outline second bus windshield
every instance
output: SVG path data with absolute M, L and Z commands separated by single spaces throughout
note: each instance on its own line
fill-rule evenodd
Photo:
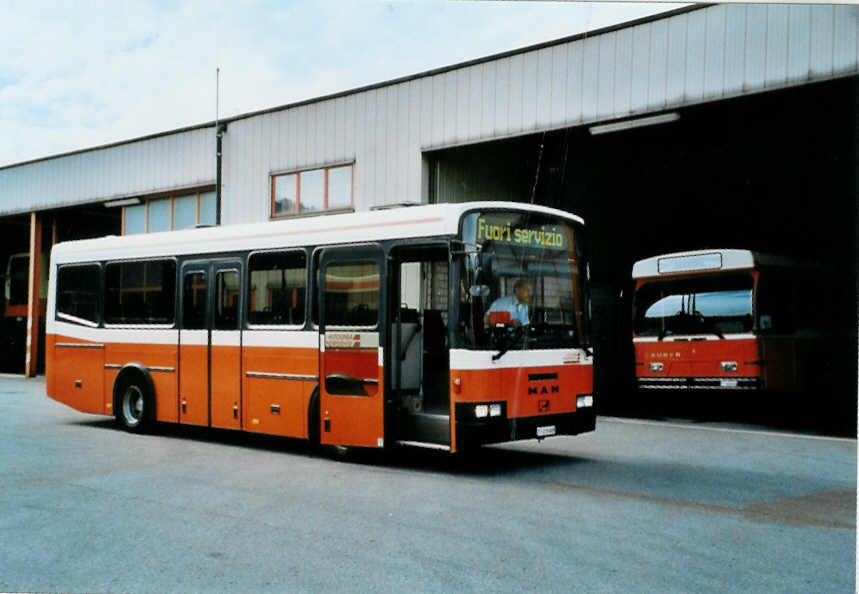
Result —
M 749 332 L 753 325 L 752 304 L 753 278 L 749 275 L 723 275 L 693 279 L 678 279 L 645 284 L 636 293 L 634 330 L 637 335 L 661 337 L 682 334 L 715 334 L 719 336 L 726 333 Z

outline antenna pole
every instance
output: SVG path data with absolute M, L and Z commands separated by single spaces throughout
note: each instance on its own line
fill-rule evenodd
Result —
M 220 68 L 216 67 L 216 115 L 215 121 L 216 143 L 216 181 L 215 185 L 216 199 L 216 211 L 215 224 L 220 226 L 221 222 L 222 190 L 221 192 L 222 180 L 222 139 L 223 133 L 219 121 L 219 74 Z

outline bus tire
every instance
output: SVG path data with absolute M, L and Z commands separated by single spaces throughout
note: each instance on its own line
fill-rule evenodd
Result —
M 139 374 L 127 374 L 117 382 L 114 398 L 114 408 L 116 421 L 121 428 L 132 433 L 141 433 L 149 426 L 154 412 L 154 400 L 152 396 L 151 389 Z

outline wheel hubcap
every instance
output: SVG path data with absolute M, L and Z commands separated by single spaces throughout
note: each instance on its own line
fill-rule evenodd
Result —
M 137 386 L 132 385 L 127 388 L 123 396 L 122 412 L 125 423 L 130 427 L 134 427 L 140 424 L 143 415 L 144 405 L 144 401 L 143 394 Z

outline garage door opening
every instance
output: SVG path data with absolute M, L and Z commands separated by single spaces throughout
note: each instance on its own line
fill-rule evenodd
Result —
M 630 274 L 633 261 L 658 254 L 710 247 L 741 248 L 817 261 L 820 267 L 819 307 L 823 312 L 827 348 L 820 389 L 800 401 L 783 401 L 776 404 L 790 421 L 806 422 L 816 410 L 820 414 L 814 425 L 830 432 L 855 434 L 856 404 L 856 182 L 857 78 L 850 78 L 677 109 L 678 119 L 662 124 L 595 135 L 585 126 L 430 152 L 430 201 L 513 200 L 558 207 L 583 216 L 588 224 L 592 267 L 595 347 L 598 353 L 596 380 L 603 412 L 622 414 L 641 410 L 641 398 L 631 390 L 632 360 L 630 337 Z

